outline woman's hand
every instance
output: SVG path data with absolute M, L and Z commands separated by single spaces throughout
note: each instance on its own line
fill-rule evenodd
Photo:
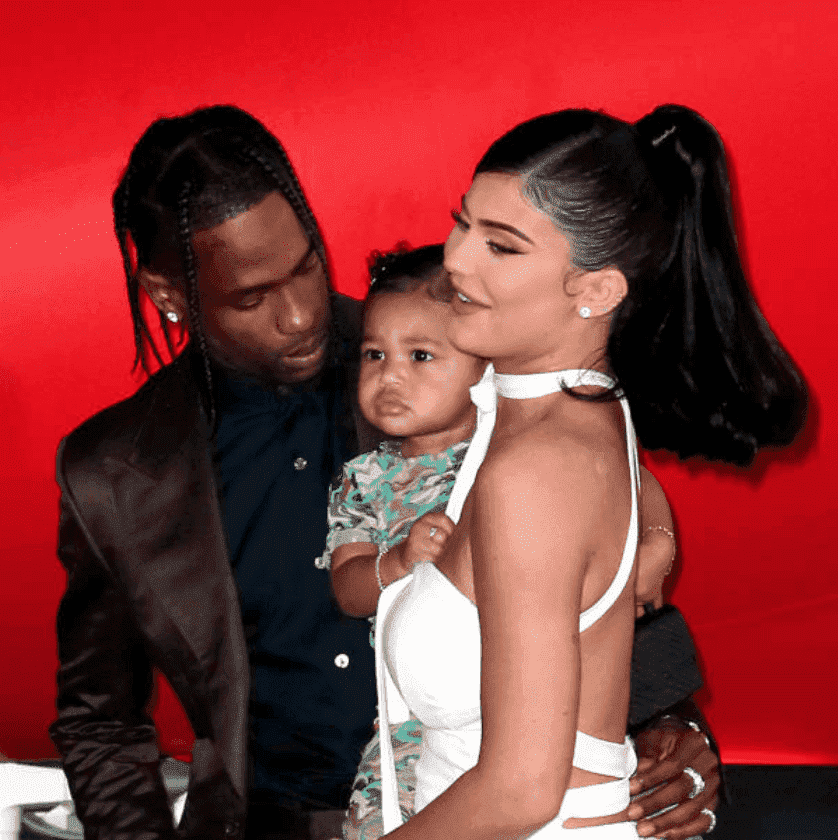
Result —
M 638 821 L 637 828 L 640 836 L 681 840 L 706 834 L 715 821 L 706 811 L 714 811 L 718 804 L 720 780 L 718 759 L 703 734 L 690 728 L 677 719 L 665 719 L 655 726 L 639 733 L 635 740 L 639 759 L 637 773 L 631 782 L 631 793 L 636 796 L 629 808 L 629 818 Z M 701 786 L 684 768 L 690 768 L 700 775 L 704 788 L 690 799 L 690 794 Z

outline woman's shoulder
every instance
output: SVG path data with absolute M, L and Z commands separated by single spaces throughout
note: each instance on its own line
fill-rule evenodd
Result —
M 493 442 L 478 476 L 479 486 L 483 491 L 537 495 L 542 498 L 555 501 L 564 498 L 590 504 L 600 500 L 608 491 L 609 479 L 625 462 L 625 440 L 620 428 L 614 428 L 611 419 L 601 405 L 591 413 L 586 403 L 581 417 L 568 422 L 566 418 L 550 416 L 526 428 L 499 434 Z
M 564 410 L 547 413 L 536 421 L 510 430 L 499 430 L 492 442 L 488 459 L 504 466 L 525 465 L 552 470 L 558 467 L 565 469 L 586 469 L 593 466 L 603 455 L 615 449 L 614 444 L 619 441 L 609 410 L 601 404 L 584 403 L 580 406 L 571 406 L 571 411 Z
M 580 492 L 589 492 L 592 481 L 597 479 L 595 454 L 577 437 L 567 433 L 530 433 L 517 434 L 513 439 L 505 440 L 488 453 L 475 482 L 477 493 L 482 497 L 502 495 L 511 502 L 517 499 L 530 505 L 537 504 L 539 499 L 558 505 L 563 497 L 578 497 Z

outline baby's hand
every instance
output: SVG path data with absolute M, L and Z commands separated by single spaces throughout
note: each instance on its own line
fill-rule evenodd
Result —
M 441 555 L 447 541 L 454 529 L 454 522 L 441 511 L 436 511 L 424 515 L 414 522 L 407 538 L 404 543 L 403 562 L 406 569 L 410 570 L 415 563 L 426 562 L 435 563 Z

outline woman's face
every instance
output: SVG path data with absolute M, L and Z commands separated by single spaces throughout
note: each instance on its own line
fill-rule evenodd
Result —
M 445 245 L 445 263 L 455 291 L 448 337 L 462 351 L 493 360 L 498 372 L 524 373 L 573 367 L 580 361 L 573 357 L 572 335 L 581 320 L 569 281 L 582 273 L 571 262 L 571 245 L 546 214 L 536 209 L 522 194 L 519 176 L 496 173 L 477 174 L 462 203 L 462 212 L 454 214 L 455 225 Z

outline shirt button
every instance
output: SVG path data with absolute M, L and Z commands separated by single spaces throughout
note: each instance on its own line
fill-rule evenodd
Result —
M 295 470 L 300 471 L 306 468 L 308 464 L 308 460 L 301 456 L 299 456 L 294 460 L 293 464 Z
M 349 663 L 349 657 L 344 653 L 339 653 L 335 658 L 334 662 L 337 667 L 344 669 L 348 667 Z
M 329 564 L 327 559 L 323 556 L 319 556 L 314 560 L 314 564 L 317 569 L 323 569 L 327 568 Z

